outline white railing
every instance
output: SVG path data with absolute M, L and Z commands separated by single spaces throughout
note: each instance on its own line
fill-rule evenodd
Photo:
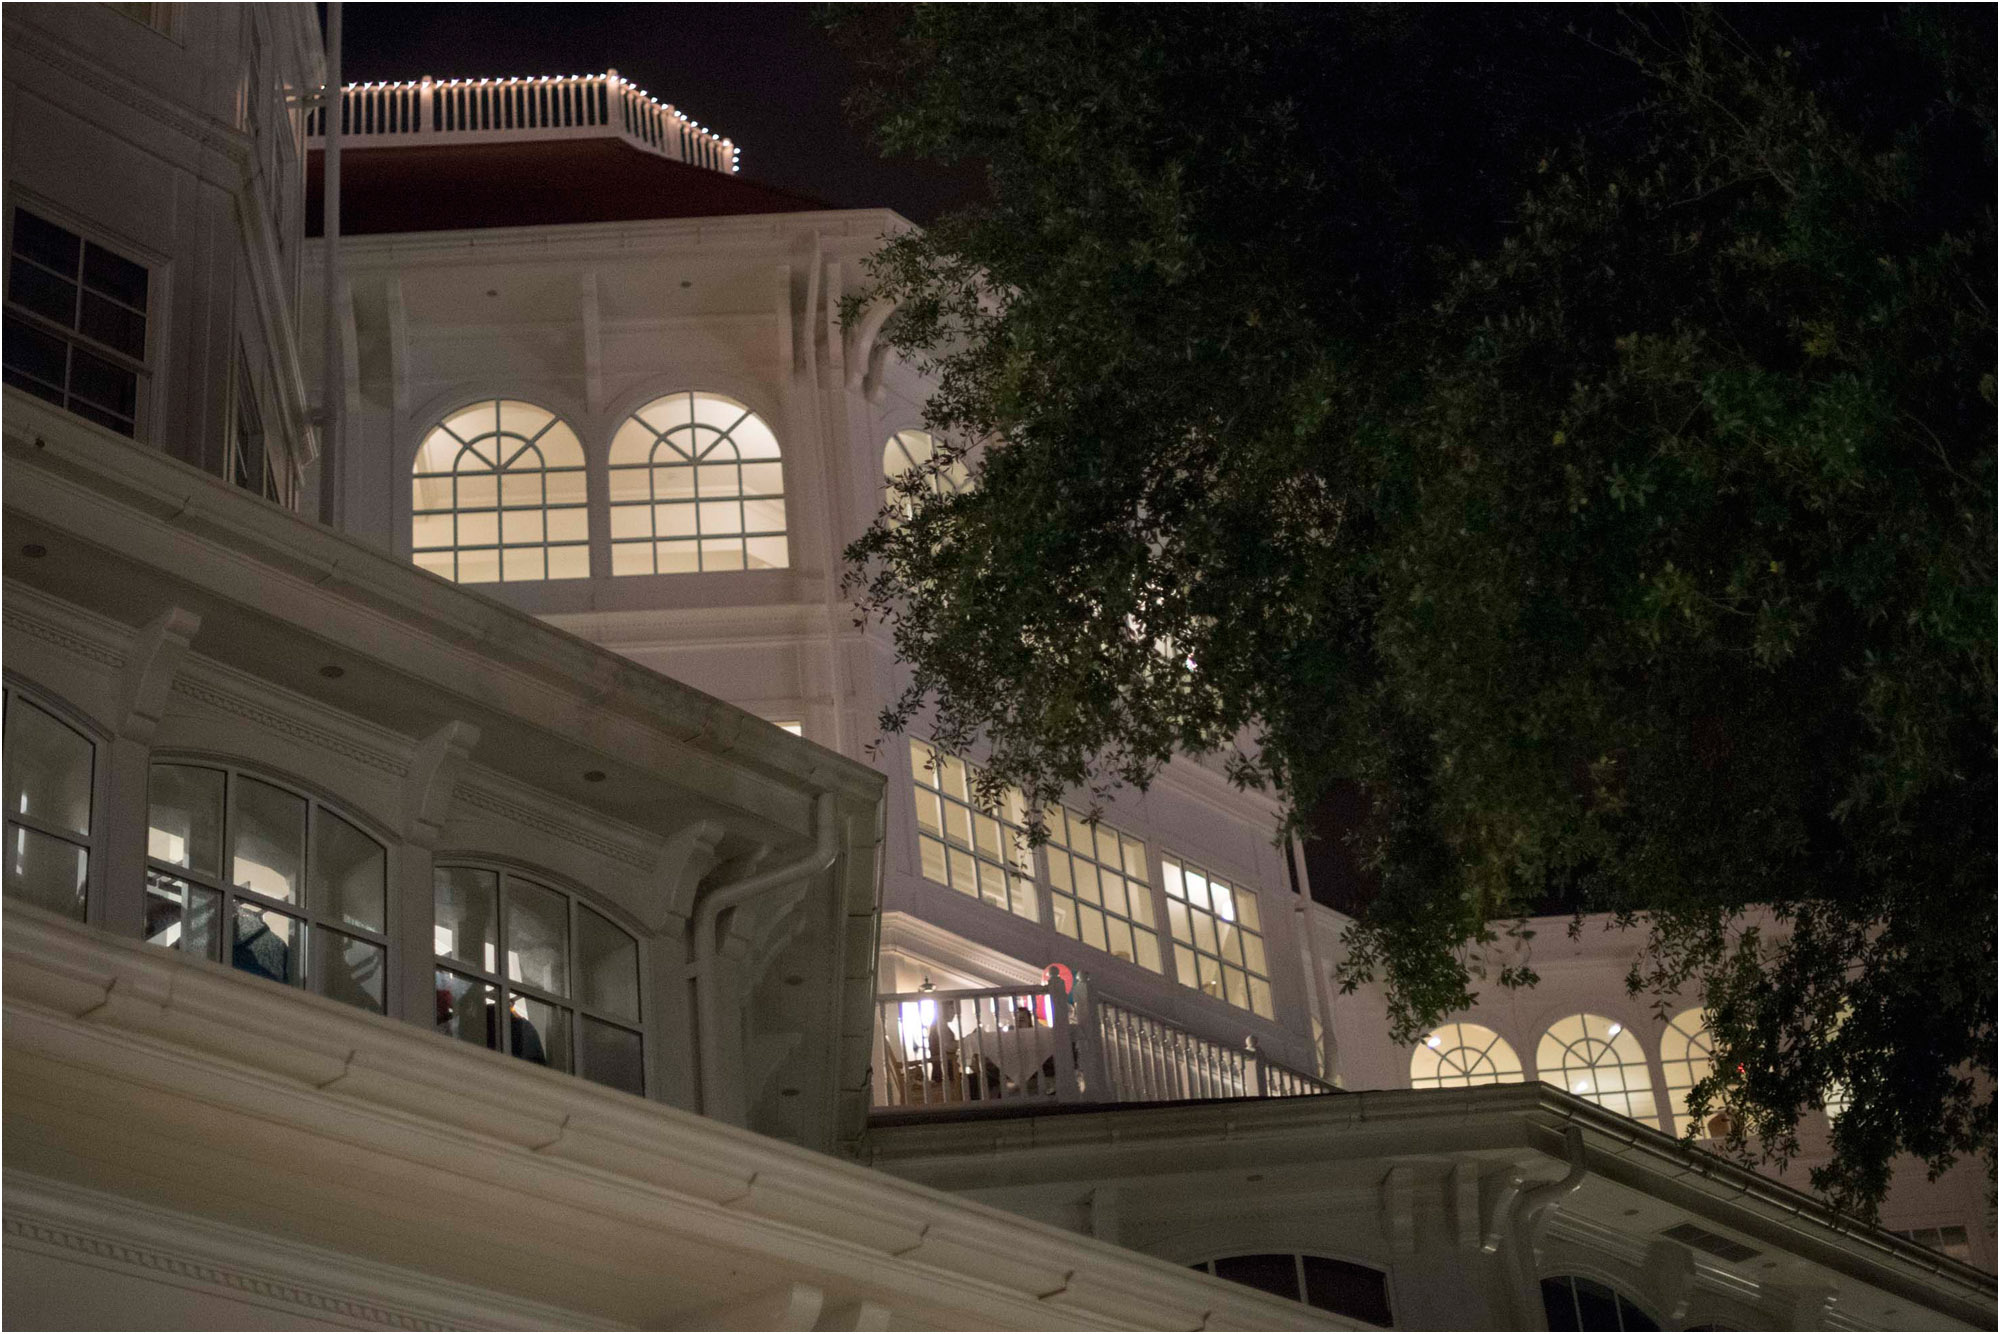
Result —
M 499 79 L 445 80 L 350 84 L 342 88 L 342 140 L 360 148 L 442 143 L 490 143 L 542 139 L 615 137 L 650 153 L 732 175 L 740 167 L 740 153 L 731 141 L 704 128 L 669 104 L 662 103 L 612 70 L 602 74 Z M 308 117 L 309 142 L 324 136 L 324 109 L 315 109 Z
M 1051 1102 L 1123 1103 L 1313 1095 L 1332 1091 L 1331 1086 L 1266 1059 L 1249 1039 L 1240 1047 L 1207 1039 L 1122 1004 L 1090 999 L 1084 986 L 1073 1009 L 1058 985 L 1028 988 L 912 992 L 879 997 L 873 1104 L 880 1108 L 915 1109 Z

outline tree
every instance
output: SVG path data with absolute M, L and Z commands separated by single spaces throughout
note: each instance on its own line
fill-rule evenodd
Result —
M 908 500 L 850 548 L 857 605 L 890 623 L 912 685 L 882 722 L 898 731 L 926 712 L 942 746 L 989 745 L 988 779 L 1046 805 L 1072 789 L 1146 783 L 1174 753 L 1226 753 L 1237 782 L 1277 788 L 1295 823 L 1334 782 L 1359 782 L 1368 814 L 1349 835 L 1380 887 L 1349 939 L 1348 985 L 1379 975 L 1402 1042 L 1472 1000 L 1469 949 L 1551 899 L 1650 928 L 1634 990 L 1700 988 L 1719 1059 L 1694 1101 L 1733 1112 L 1739 1148 L 1788 1157 L 1800 1114 L 1838 1088 L 1849 1101 L 1816 1184 L 1840 1206 L 1871 1213 L 1899 1151 L 1941 1167 L 1993 1144 L 1995 1030 L 1994 139 L 1991 11 L 1846 11 L 1791 41 L 1682 9 L 1623 16 L 1458 11 L 1451 26 L 1392 7 L 1186 9 L 930 7 L 845 21 L 894 26 L 859 103 L 888 150 L 987 164 L 989 202 L 887 244 L 864 299 L 897 303 L 885 336 L 938 379 L 927 419 L 979 472 L 966 495 L 908 480 Z

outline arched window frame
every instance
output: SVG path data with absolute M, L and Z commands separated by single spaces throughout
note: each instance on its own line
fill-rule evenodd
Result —
M 587 466 L 583 448 L 573 428 L 559 414 L 527 400 L 488 396 L 451 412 L 426 432 L 412 464 L 412 561 L 457 583 L 525 582 L 590 576 Z
M 1598 1014 L 1583 1012 L 1559 1018 L 1544 1031 L 1537 1048 L 1536 1061 L 1540 1078 L 1610 1110 L 1658 1126 L 1658 1112 L 1650 1066 L 1636 1035 L 1621 1023 Z
M 938 446 L 936 437 L 924 430 L 912 428 L 896 432 L 885 442 L 883 449 L 884 509 L 897 518 L 906 519 L 914 513 L 915 500 L 899 482 L 912 471 L 925 470 L 926 489 L 937 495 L 965 493 L 972 488 L 972 476 L 961 457 L 938 469 L 929 466 Z
M 708 390 L 684 389 L 655 397 L 629 414 L 614 433 L 607 458 L 612 576 L 790 568 L 783 449 L 765 419 L 744 402 Z
M 254 768 L 208 758 L 159 755 L 150 762 L 145 938 L 151 944 L 187 953 L 379 1013 L 396 1013 L 393 932 L 393 842 L 372 831 L 365 822 L 306 790 Z M 289 898 L 265 884 L 252 885 L 253 871 L 273 869 L 245 857 L 245 798 L 268 803 L 267 815 L 289 801 L 298 805 L 296 883 Z M 197 859 L 195 820 L 176 821 L 176 808 L 167 804 L 175 783 L 209 783 L 213 775 L 217 801 L 205 810 L 213 819 L 213 861 Z M 255 947 L 259 928 L 284 948 L 284 977 L 272 973 Z M 359 854 L 365 878 L 329 883 L 333 867 Z M 371 850 L 376 870 L 372 905 L 364 868 Z M 328 966 L 338 956 L 345 966 Z
M 1677 1137 L 1685 1135 L 1689 1127 L 1688 1101 L 1691 1088 L 1714 1072 L 1713 1044 L 1704 1013 L 1700 1007 L 1692 1007 L 1673 1016 L 1662 1035 L 1660 1055 L 1672 1131 Z
M 0 692 L 5 759 L 6 843 L 5 891 L 8 898 L 33 903 L 83 922 L 103 914 L 98 887 L 102 863 L 100 845 L 105 816 L 99 790 L 104 782 L 106 754 L 96 731 L 81 724 L 70 709 L 37 689 L 21 687 L 9 679 Z M 26 753 L 16 727 L 23 709 L 69 734 L 87 748 L 85 828 L 79 831 L 59 819 L 35 811 L 20 770 L 20 759 Z M 25 859 L 30 846 L 56 852 L 65 847 L 82 856 L 74 902 L 57 905 L 24 893 Z
M 647 944 L 644 935 L 592 897 L 565 884 L 560 878 L 491 858 L 457 854 L 437 857 L 434 871 L 432 963 L 439 1033 L 642 1096 L 654 1083 L 647 1034 L 652 1009 L 646 986 Z M 632 945 L 631 1009 L 585 994 L 584 935 L 594 919 Z M 562 900 L 563 971 L 559 984 L 520 963 L 523 926 L 515 921 L 520 902 Z M 461 892 L 477 892 L 476 878 L 491 877 L 492 940 L 479 939 L 476 952 L 468 952 L 445 919 L 456 910 L 449 898 Z M 515 1017 L 509 1022 L 464 1023 L 464 997 L 481 993 L 483 1002 Z M 613 1054 L 608 1042 L 618 1042 L 621 1036 L 635 1040 L 625 1046 L 636 1058 L 637 1082 L 621 1082 Z M 540 1054 L 521 1045 L 530 1031 Z M 549 920 L 545 915 L 535 925 L 545 929 Z M 460 911 L 452 923 L 465 921 Z
M 1411 1088 L 1470 1087 L 1524 1080 L 1523 1065 L 1513 1047 L 1499 1032 L 1478 1023 L 1456 1022 L 1439 1025 L 1412 1051 L 1410 1070 Z
M 1606 1330 L 1656 1331 L 1662 1328 L 1660 1322 L 1620 1286 L 1581 1273 L 1564 1273 L 1545 1277 L 1540 1280 L 1547 1328 L 1552 1331 Z M 1590 1323 L 1583 1318 L 1581 1295 L 1600 1300 L 1610 1298 L 1615 1318 L 1612 1323 Z
M 1234 1282 L 1382 1328 L 1393 1327 L 1393 1312 L 1388 1271 L 1375 1265 L 1313 1252 L 1233 1252 L 1189 1265 L 1199 1271 Z M 1335 1304 L 1316 1288 L 1314 1264 L 1374 1275 L 1379 1282 L 1380 1306 L 1366 1311 L 1354 1309 L 1360 1303 Z M 1285 1258 L 1291 1259 L 1294 1286 L 1290 1292 L 1279 1292 L 1277 1287 L 1220 1272 L 1220 1267 L 1235 1261 L 1278 1261 Z M 1322 1300 L 1312 1300 L 1318 1294 Z

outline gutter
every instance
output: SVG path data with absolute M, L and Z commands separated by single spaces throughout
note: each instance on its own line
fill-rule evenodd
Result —
M 815 801 L 815 843 L 811 850 L 790 862 L 711 889 L 698 901 L 693 920 L 693 966 L 700 1110 L 706 1115 L 726 1120 L 720 1093 L 725 1081 L 720 1066 L 720 1019 L 716 977 L 717 929 L 720 914 L 761 895 L 827 869 L 838 854 L 834 794 L 823 791 Z

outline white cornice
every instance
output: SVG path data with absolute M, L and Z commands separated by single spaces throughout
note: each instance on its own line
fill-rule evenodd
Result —
M 823 243 L 852 242 L 858 250 L 871 249 L 882 237 L 911 229 L 914 225 L 889 209 L 863 209 L 751 214 L 693 219 L 669 219 L 342 236 L 341 263 L 352 274 L 396 270 L 413 263 L 482 263 L 511 257 L 595 261 L 642 257 L 651 250 L 702 247 L 736 248 L 747 252 L 770 249 L 774 242 L 787 251 L 817 234 Z M 323 240 L 309 239 L 304 262 L 314 272 L 322 265 Z

